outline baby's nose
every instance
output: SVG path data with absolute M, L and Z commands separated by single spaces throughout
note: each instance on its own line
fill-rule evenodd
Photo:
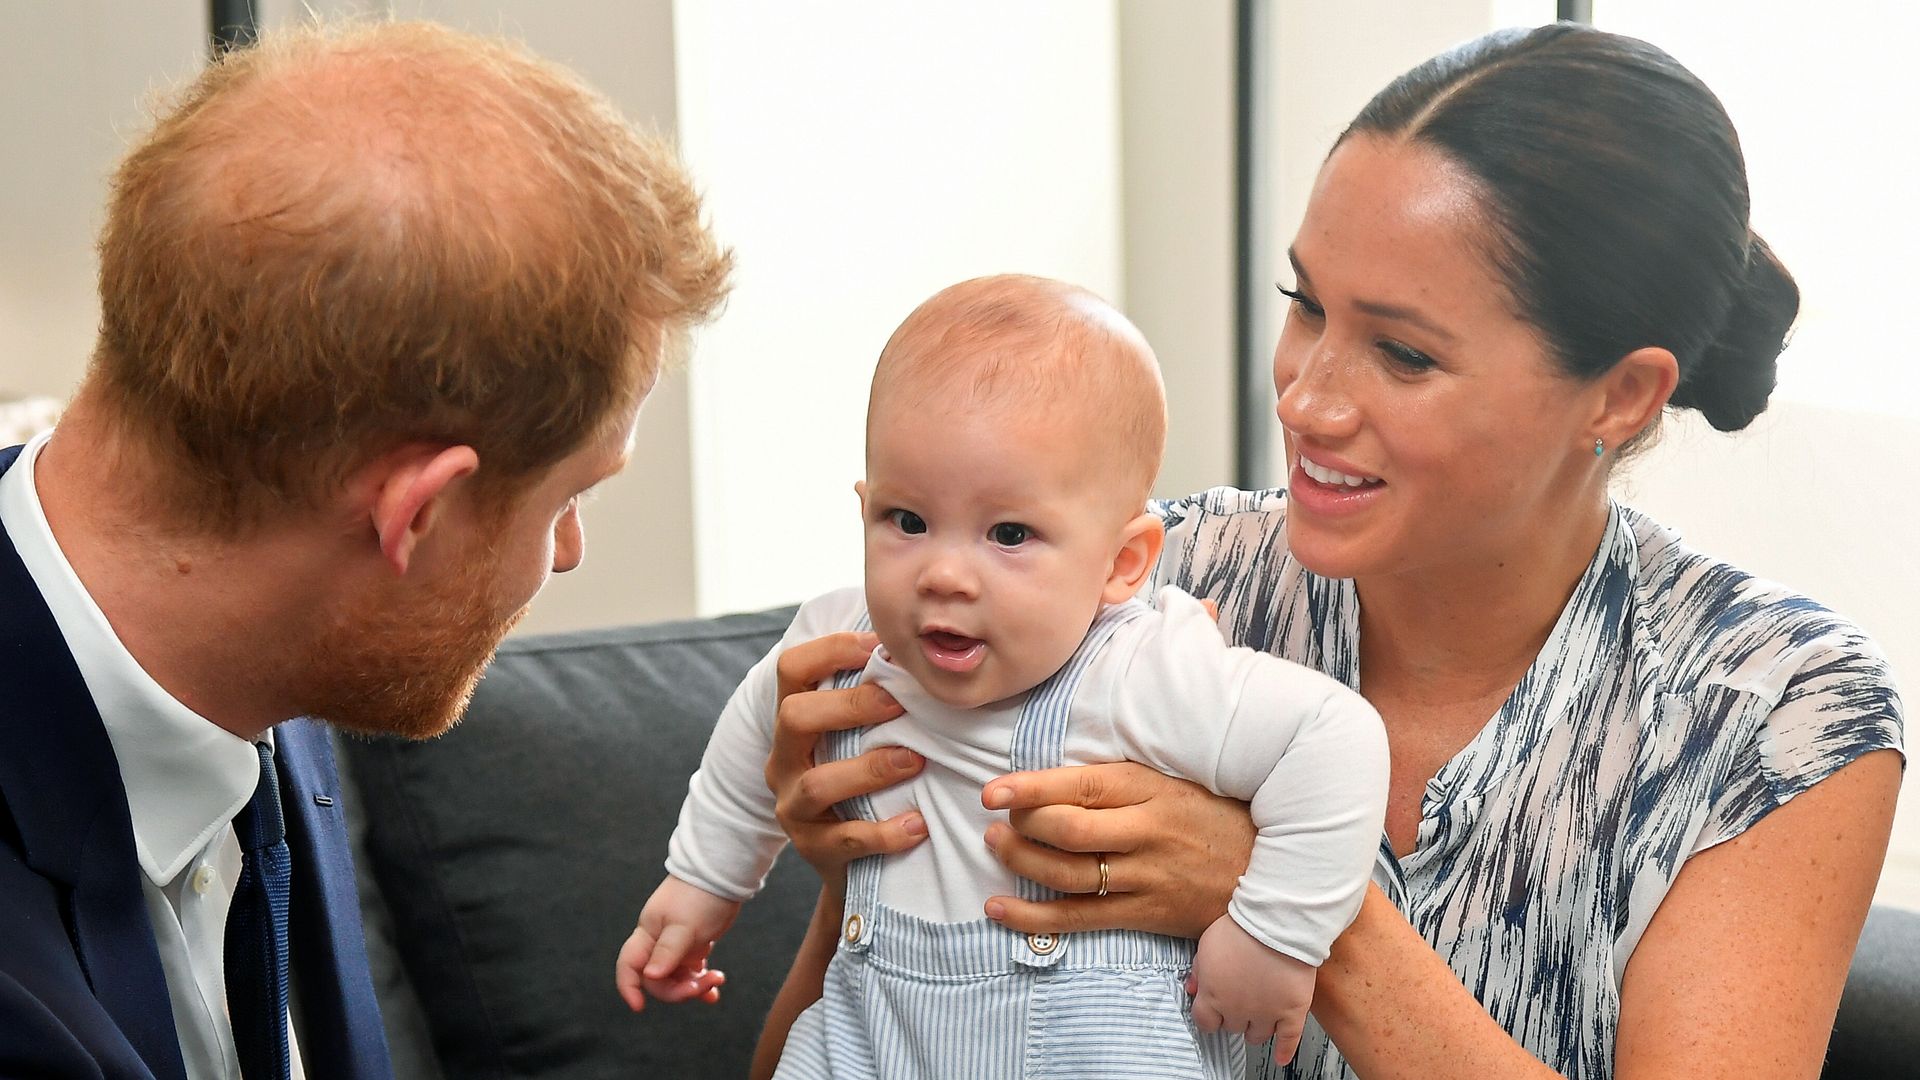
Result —
M 921 592 L 934 595 L 972 595 L 977 593 L 977 579 L 963 558 L 953 555 L 944 555 L 932 559 L 923 570 L 920 580 Z

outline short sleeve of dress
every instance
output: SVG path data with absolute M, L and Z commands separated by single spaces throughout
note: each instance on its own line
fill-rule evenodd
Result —
M 1851 626 L 1831 627 L 1804 648 L 1773 709 L 1765 716 L 1733 760 L 1726 785 L 1715 800 L 1692 851 L 1696 853 L 1739 835 L 1777 808 L 1866 753 L 1888 748 L 1904 754 L 1902 706 L 1886 661 L 1870 640 Z

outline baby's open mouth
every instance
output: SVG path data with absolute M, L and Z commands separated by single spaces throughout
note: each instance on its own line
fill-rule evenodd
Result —
M 924 653 L 934 666 L 943 670 L 958 673 L 968 672 L 979 666 L 985 655 L 986 644 L 983 640 L 944 630 L 930 630 L 920 634 Z

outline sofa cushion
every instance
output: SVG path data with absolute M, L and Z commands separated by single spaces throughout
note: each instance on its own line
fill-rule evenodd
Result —
M 613 989 L 614 958 L 642 903 L 661 877 L 668 835 L 716 714 L 748 668 L 774 644 L 793 614 L 787 609 L 751 615 L 509 640 L 481 682 L 465 720 L 445 737 L 425 743 L 349 740 L 346 750 L 365 812 L 367 867 L 391 912 L 396 949 L 420 1001 L 447 1080 L 528 1075 L 562 1078 L 744 1076 L 761 1023 L 807 923 L 819 882 L 800 859 L 786 856 L 715 953 L 730 979 L 719 1006 L 653 1004 L 635 1017 Z
M 1920 1072 L 1920 911 L 1875 905 L 1864 928 L 1848 974 L 1823 1076 L 1831 1080 L 1876 1080 L 1913 1077 Z

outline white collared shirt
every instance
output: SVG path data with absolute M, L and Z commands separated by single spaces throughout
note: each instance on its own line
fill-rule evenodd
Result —
M 143 889 L 189 1080 L 239 1080 L 240 1074 L 226 1003 L 223 960 L 224 927 L 241 867 L 241 853 L 231 822 L 251 798 L 259 779 L 259 758 L 252 744 L 193 712 L 161 687 L 128 652 L 68 562 L 46 520 L 34 480 L 36 458 L 49 437 L 43 434 L 26 445 L 14 465 L 0 479 L 0 520 L 52 614 L 94 700 L 117 759 L 128 802 Z M 298 1080 L 303 1073 L 296 1040 L 292 1055 L 292 1076 Z

